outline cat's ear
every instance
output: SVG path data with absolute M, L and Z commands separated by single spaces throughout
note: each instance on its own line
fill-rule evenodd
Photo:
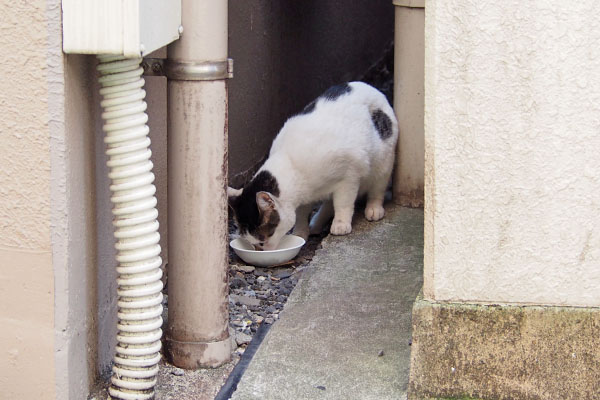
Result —
M 228 198 L 237 197 L 241 195 L 242 194 L 243 188 L 241 189 L 236 189 L 229 187 L 227 187 L 227 194 Z
M 256 196 L 256 200 L 259 211 L 263 214 L 268 214 L 274 210 L 275 210 L 275 202 L 271 194 L 267 192 L 261 191 L 262 192 L 257 192 Z

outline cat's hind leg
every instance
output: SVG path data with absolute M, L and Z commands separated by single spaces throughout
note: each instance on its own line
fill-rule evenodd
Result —
M 359 189 L 359 181 L 354 179 L 346 179 L 338 184 L 338 186 L 333 193 L 334 219 L 330 231 L 333 235 L 345 235 L 351 233 L 352 229 L 352 219 L 354 211 L 354 206 Z
M 309 204 L 298 207 L 296 211 L 296 220 L 293 232 L 294 235 L 299 236 L 306 240 L 309 234 L 309 216 L 312 210 L 313 206 L 312 204 Z
M 334 212 L 332 200 L 324 200 L 317 212 L 312 218 L 310 222 L 309 231 L 310 235 L 317 235 L 321 233 L 324 227 L 329 221 L 333 216 Z
M 391 174 L 391 171 L 393 163 L 393 159 L 386 163 L 387 165 L 383 166 L 378 173 L 373 176 L 367 191 L 367 203 L 365 209 L 365 218 L 369 221 L 377 221 L 383 218 L 385 214 L 385 211 L 383 205 L 385 196 L 385 192 L 387 188 Z
M 383 206 L 385 191 L 385 185 L 382 194 L 380 189 L 373 189 L 368 191 L 367 198 L 367 204 L 365 208 L 365 218 L 369 221 L 377 221 L 383 218 L 385 214 L 385 211 Z

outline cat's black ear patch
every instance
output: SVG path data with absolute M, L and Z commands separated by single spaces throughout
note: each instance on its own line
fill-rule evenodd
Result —
M 258 192 L 262 191 L 267 192 L 279 197 L 280 193 L 277 181 L 273 175 L 267 170 L 263 170 L 255 176 L 248 186 L 245 190 L 249 189 L 254 198 Z
M 230 202 L 236 216 L 240 233 L 255 233 L 262 223 L 256 199 L 257 193 L 261 192 L 267 192 L 278 197 L 280 193 L 277 181 L 270 172 L 263 170 L 252 179 L 244 188 L 240 195 L 231 199 Z
M 374 125 L 382 140 L 386 139 L 392 135 L 392 124 L 391 120 L 388 115 L 381 110 L 378 109 L 371 113 L 371 118 Z
M 345 94 L 349 93 L 353 90 L 352 89 L 347 82 L 342 84 L 336 85 L 331 87 L 325 91 L 321 97 L 322 97 L 330 101 L 333 101 L 337 99 L 341 96 Z

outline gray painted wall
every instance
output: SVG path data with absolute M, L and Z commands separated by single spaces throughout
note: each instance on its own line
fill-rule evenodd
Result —
M 357 2 L 348 0 L 305 0 L 301 1 L 229 0 L 229 53 L 235 62 L 234 78 L 229 83 L 229 176 L 231 186 L 240 186 L 254 171 L 269 149 L 273 139 L 287 118 L 297 112 L 331 85 L 345 81 L 361 79 L 370 67 L 381 58 L 393 38 L 394 9 L 391 0 L 374 0 Z

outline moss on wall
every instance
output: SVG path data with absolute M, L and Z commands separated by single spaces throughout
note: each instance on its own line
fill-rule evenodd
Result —
M 600 309 L 588 308 L 448 304 L 429 302 L 418 298 L 413 309 L 413 336 L 409 390 L 409 399 L 416 400 L 443 399 L 528 400 L 567 400 L 592 399 L 600 393 Z

